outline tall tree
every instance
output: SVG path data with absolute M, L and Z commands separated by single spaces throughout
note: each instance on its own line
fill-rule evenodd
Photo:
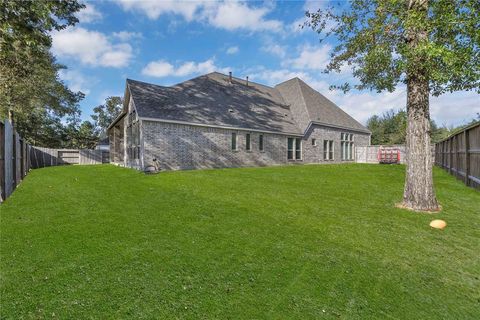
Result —
M 101 135 L 105 135 L 108 127 L 113 121 L 120 113 L 122 109 L 123 102 L 121 97 L 116 96 L 113 96 L 106 98 L 105 103 L 96 107 L 93 109 L 94 113 L 91 117 L 95 122 L 95 124 Z
M 403 202 L 403 206 L 410 209 L 432 211 L 438 210 L 438 205 L 433 186 L 430 127 L 429 96 L 460 90 L 480 90 L 480 19 L 480 1 L 474 0 L 350 0 L 347 6 L 343 3 L 313 12 L 307 12 L 307 25 L 321 35 L 335 38 L 338 44 L 334 49 L 326 71 L 339 71 L 344 64 L 350 65 L 354 76 L 360 81 L 353 86 L 357 89 L 369 89 L 379 91 L 393 91 L 399 85 L 405 85 L 407 90 L 407 133 L 406 137 L 407 157 L 407 166 Z M 347 90 L 352 87 L 349 82 L 338 87 Z
M 73 93 L 58 77 L 58 71 L 65 67 L 58 64 L 50 52 L 51 42 L 50 32 L 54 30 L 61 30 L 78 22 L 74 14 L 85 6 L 77 1 L 70 0 L 20 1 L 0 0 L 0 96 L 0 117 L 16 115 L 19 121 L 28 120 L 28 114 L 35 113 L 43 115 L 36 120 L 44 119 L 50 121 L 54 119 L 49 117 L 64 117 L 78 112 L 78 103 L 83 97 L 83 93 Z M 27 128 L 27 121 L 23 125 L 19 124 L 18 128 Z

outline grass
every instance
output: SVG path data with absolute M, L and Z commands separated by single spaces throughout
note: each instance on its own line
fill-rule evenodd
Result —
M 402 197 L 404 166 L 356 165 L 319 165 L 171 172 L 148 176 L 132 170 L 107 165 L 58 167 L 34 170 L 0 209 L 1 318 L 67 318 L 263 319 L 478 319 L 480 314 L 480 193 L 466 187 L 443 171 L 435 170 L 436 191 L 444 210 L 434 215 L 420 214 L 394 207 Z M 449 225 L 442 231 L 430 229 L 429 222 L 435 218 L 445 219 Z

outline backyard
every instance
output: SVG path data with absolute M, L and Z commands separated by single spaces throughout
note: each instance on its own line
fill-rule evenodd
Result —
M 444 171 L 435 168 L 434 175 L 437 194 L 444 210 L 434 215 L 414 213 L 394 207 L 402 198 L 405 167 L 352 164 L 348 165 L 316 165 L 168 172 L 147 176 L 137 171 L 106 165 L 53 167 L 33 170 L 0 209 L 1 318 L 141 318 L 232 319 L 371 319 L 476 319 L 480 312 L 480 193 L 467 187 Z M 435 218 L 447 220 L 448 226 L 444 231 L 431 229 L 428 223 Z

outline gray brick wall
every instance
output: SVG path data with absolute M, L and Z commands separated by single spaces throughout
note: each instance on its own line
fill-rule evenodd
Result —
M 287 158 L 287 136 L 285 135 L 205 127 L 166 123 L 142 120 L 144 166 L 152 165 L 154 158 L 158 160 L 162 170 L 197 169 L 202 168 L 247 167 L 275 165 L 291 163 Z M 341 162 L 340 145 L 340 133 L 349 131 L 313 125 L 302 142 L 303 160 L 295 163 L 323 163 L 323 139 L 335 140 L 335 162 Z M 368 145 L 369 139 L 368 135 L 353 132 L 356 145 Z M 231 150 L 231 140 L 232 132 L 237 133 L 237 151 Z M 251 151 L 246 150 L 246 133 L 251 134 Z M 264 152 L 259 151 L 259 134 L 264 135 Z M 317 147 L 311 145 L 311 138 L 317 139 Z
M 313 124 L 305 135 L 303 142 L 303 158 L 306 163 L 311 163 L 334 162 L 338 163 L 347 161 L 341 161 L 341 133 L 351 133 L 354 137 L 354 146 L 368 146 L 370 141 L 368 134 L 342 129 L 333 128 L 319 125 Z M 323 142 L 325 140 L 334 140 L 334 161 L 327 161 L 323 160 L 324 147 Z M 312 139 L 316 139 L 317 146 L 312 146 Z
M 215 128 L 156 122 L 142 120 L 143 134 L 144 162 L 145 166 L 152 165 L 154 157 L 158 160 L 162 169 L 172 170 L 183 169 L 209 168 L 274 165 L 287 163 L 286 136 L 273 134 Z M 231 138 L 232 132 L 237 132 L 237 151 L 231 150 Z M 250 133 L 252 147 L 250 152 L 246 150 L 246 133 Z M 264 135 L 264 152 L 259 151 L 259 134 Z

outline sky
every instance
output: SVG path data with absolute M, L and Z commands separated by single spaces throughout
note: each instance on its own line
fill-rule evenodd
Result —
M 404 86 L 400 86 L 393 92 L 351 91 L 347 93 L 329 90 L 329 85 L 355 81 L 348 70 L 337 73 L 326 74 L 322 72 L 328 62 L 334 42 L 330 38 L 320 43 L 318 34 L 306 28 L 301 28 L 306 10 L 312 11 L 327 5 L 328 1 L 156 1 L 114 0 L 84 2 L 87 7 L 77 14 L 80 21 L 77 25 L 52 34 L 53 43 L 52 50 L 59 62 L 68 68 L 61 71 L 60 76 L 73 91 L 82 91 L 86 98 L 80 103 L 83 120 L 90 120 L 93 108 L 103 103 L 108 96 L 123 96 L 127 78 L 168 86 L 214 71 L 225 73 L 232 72 L 234 76 L 241 78 L 248 76 L 251 81 L 273 86 L 294 77 L 298 77 L 331 100 L 364 125 L 368 118 L 391 109 L 404 109 L 406 104 L 406 92 Z M 458 92 L 430 98 L 431 116 L 438 125 L 456 126 L 469 121 L 480 112 L 480 95 L 474 92 Z

